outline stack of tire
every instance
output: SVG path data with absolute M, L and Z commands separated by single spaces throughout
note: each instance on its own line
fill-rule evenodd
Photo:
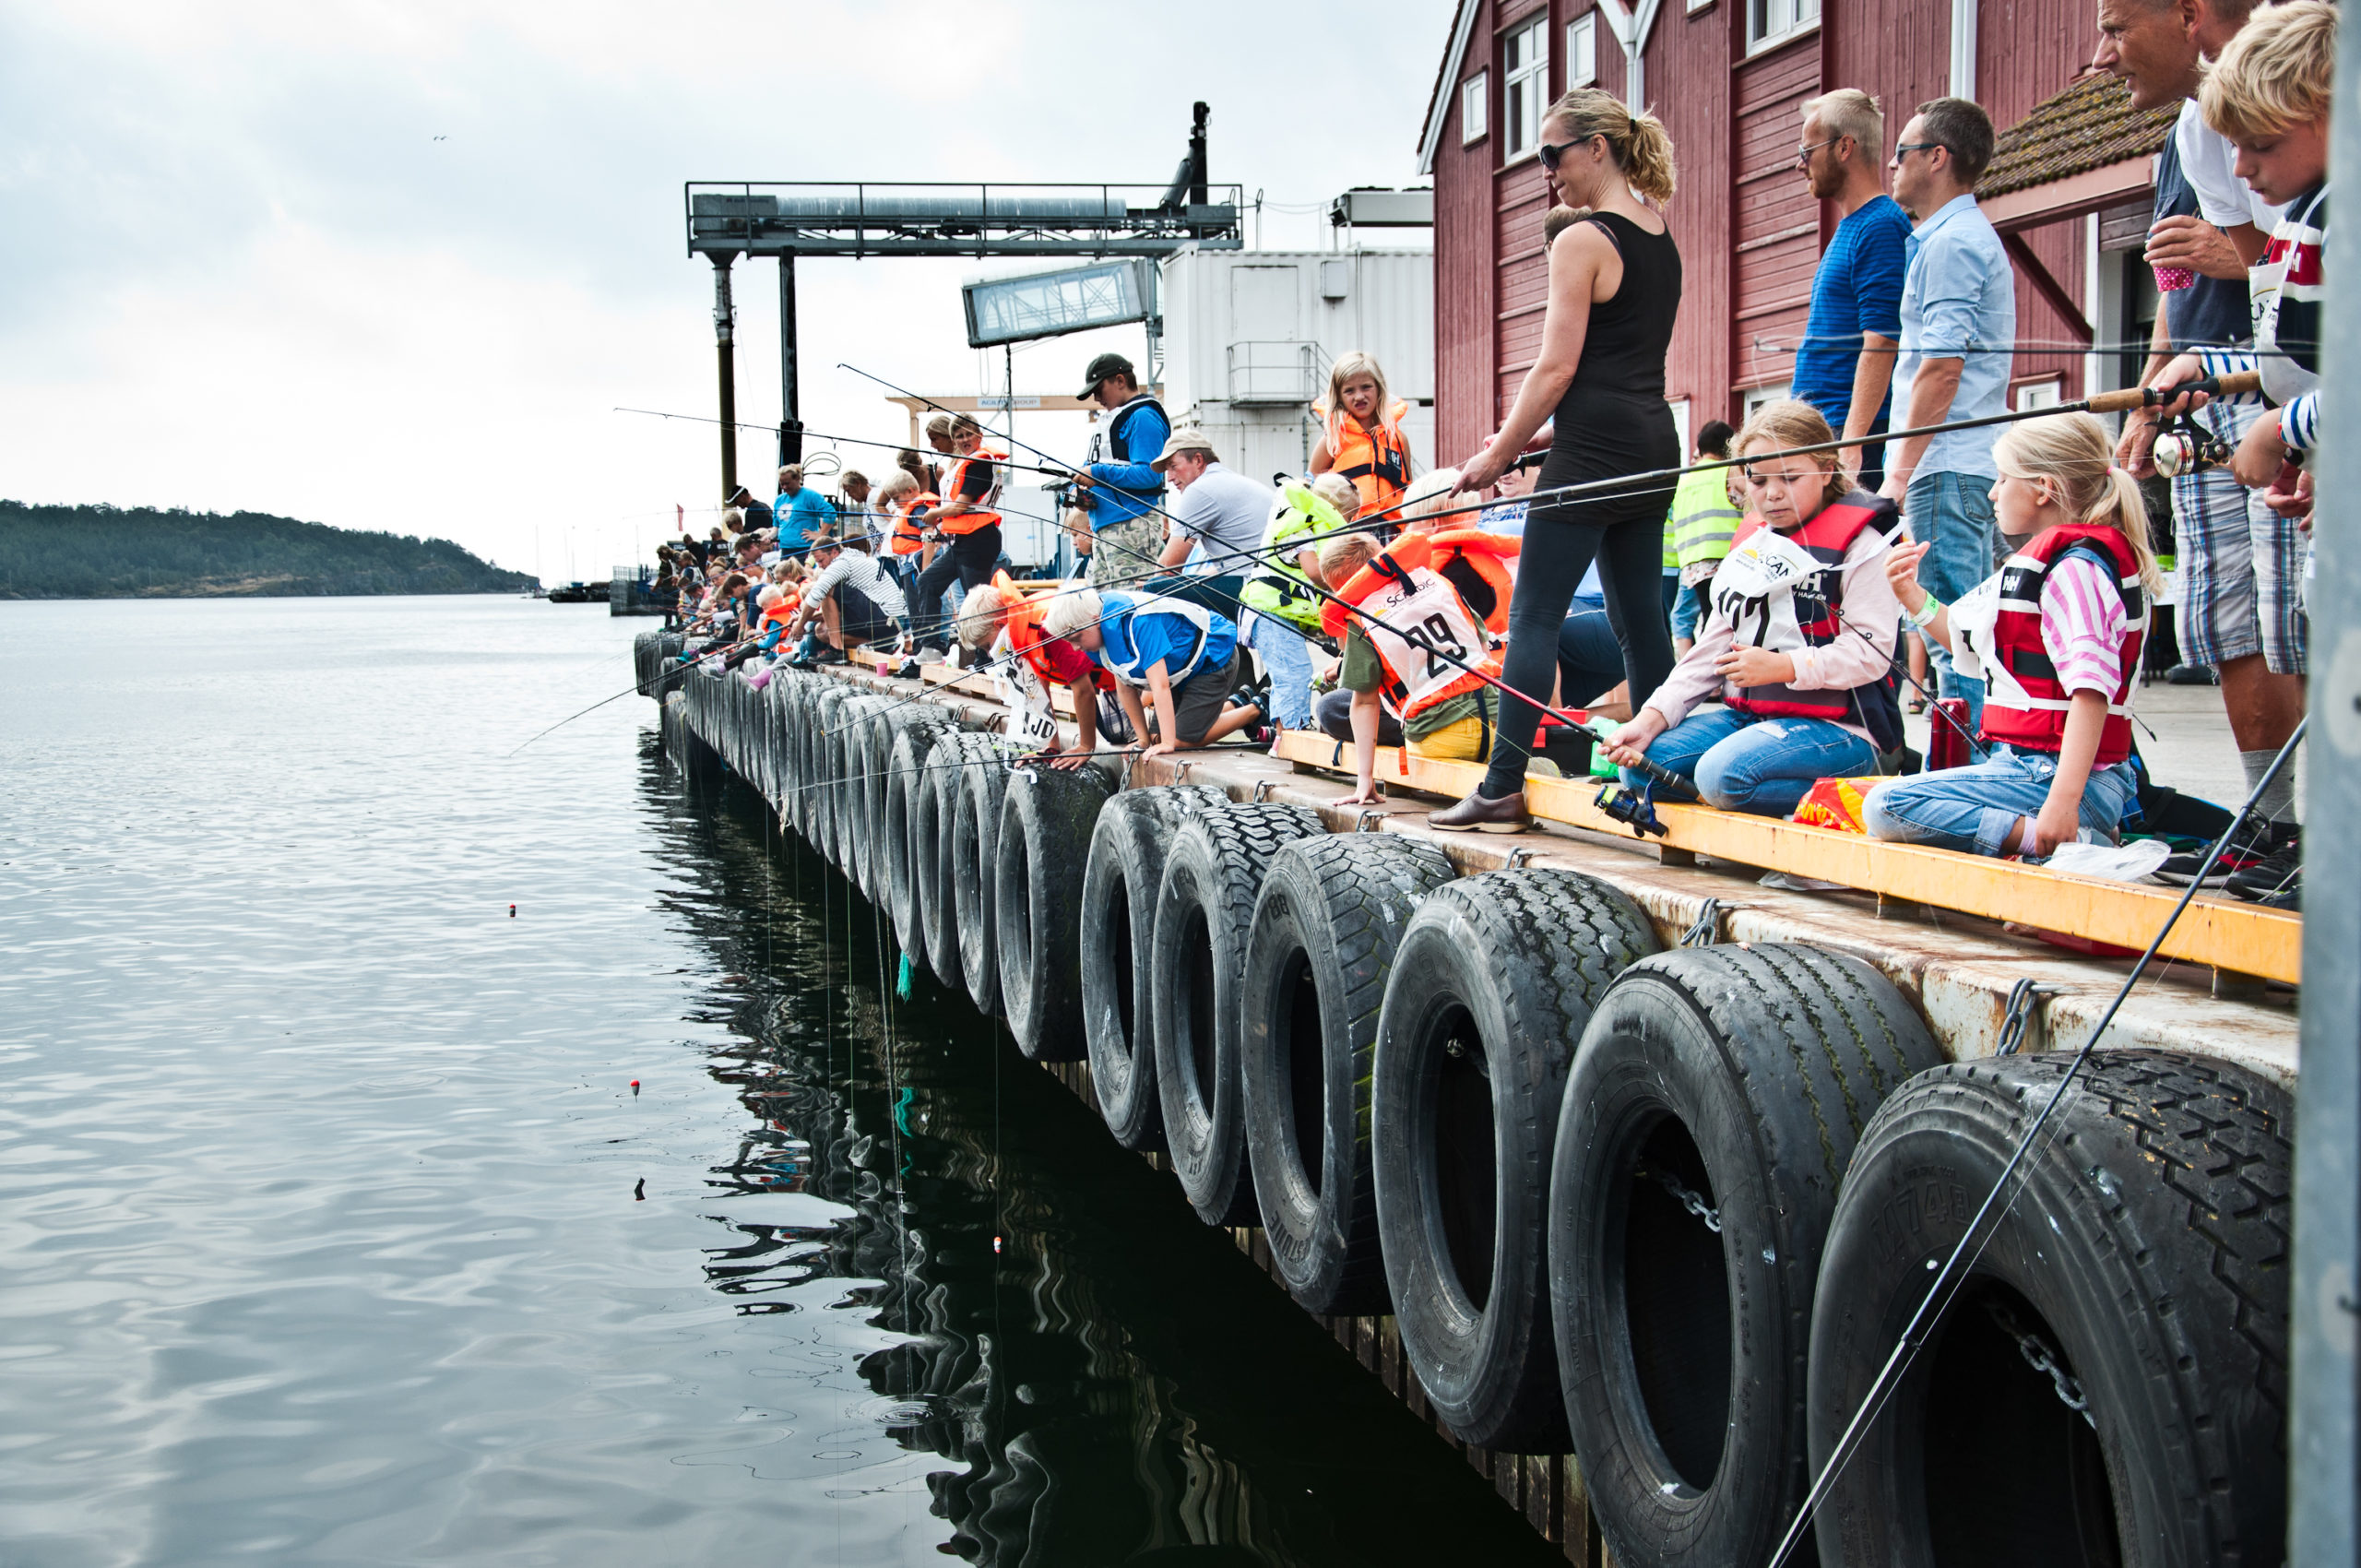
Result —
M 1328 834 L 1315 813 L 1184 786 L 1116 790 L 1105 772 L 1020 763 L 940 713 L 819 677 L 782 673 L 759 694 L 734 679 L 684 681 L 681 731 L 713 736 L 791 825 L 884 909 L 913 963 L 998 1014 L 1033 1060 L 1087 1058 L 1101 1115 L 1125 1147 L 1162 1152 L 1206 1223 L 1261 1226 L 1287 1289 L 1315 1313 L 1394 1315 L 1406 1355 L 1440 1418 L 1465 1443 L 1500 1451 L 1577 1454 L 1591 1509 L 1625 1565 L 1768 1562 L 1824 1469 L 1813 1527 L 1823 1563 L 2278 1562 L 2283 1531 L 2291 1103 L 2278 1087 L 2225 1063 L 2129 1049 L 2092 1056 L 2019 1159 L 2018 1145 L 2059 1088 L 2065 1054 L 1951 1063 L 1890 981 L 1859 959 L 1795 944 L 1661 949 L 1650 921 L 1615 887 L 1566 870 L 1459 874 L 1435 845 L 1399 835 Z M 1951 1281 L 1905 1371 L 1864 1408 L 1935 1279 Z M 1957 1277 L 1942 1268 L 2009 1170 Z
M 1123 791 L 1100 809 L 1079 897 L 1081 1015 L 1101 1115 L 1124 1146 L 1162 1151 L 1206 1223 L 1263 1226 L 1277 1273 L 1312 1313 L 1395 1315 L 1405 1353 L 1441 1419 L 1466 1443 L 1500 1451 L 1578 1454 L 1591 1505 L 1619 1563 L 1768 1562 L 1823 1468 L 1830 1473 L 1812 1526 L 1825 1563 L 2277 1562 L 2283 1538 L 2290 1101 L 2276 1086 L 2225 1063 L 2128 1049 L 2093 1056 L 2027 1151 L 1907 1370 L 1857 1425 L 1881 1369 L 2069 1063 L 2066 1054 L 1950 1064 L 1896 988 L 1861 960 L 1795 944 L 1659 949 L 1649 921 L 1619 891 L 1575 873 L 1536 869 L 1459 876 L 1434 845 L 1401 837 L 1325 833 L 1312 814 L 1183 788 Z

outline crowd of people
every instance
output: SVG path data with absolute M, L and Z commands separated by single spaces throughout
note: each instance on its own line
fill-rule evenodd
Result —
M 708 540 L 668 546 L 663 565 L 700 654 L 816 665 L 868 644 L 911 666 L 955 658 L 1005 671 L 1044 750 L 1059 749 L 1050 692 L 1072 693 L 1080 761 L 1107 740 L 1157 752 L 1315 729 L 1354 748 L 1357 802 L 1378 798 L 1377 747 L 1484 763 L 1480 787 L 1429 820 L 1442 830 L 1522 831 L 1528 770 L 1610 764 L 1634 790 L 1679 782 L 1715 807 L 1790 816 L 1833 779 L 1856 784 L 1857 831 L 1972 853 L 2039 859 L 2133 832 L 2165 834 L 2130 719 L 2163 576 L 2154 540 L 2174 540 L 2180 654 L 2218 680 L 2248 783 L 2258 785 L 2300 717 L 2328 144 L 2336 9 L 2321 0 L 2099 0 L 2097 66 L 2129 81 L 2135 105 L 2181 104 L 2161 162 L 2148 252 L 2165 297 L 2142 384 L 2173 395 L 2110 431 L 2087 412 L 1974 425 L 2005 412 L 2017 332 L 2011 258 L 1974 194 L 1996 147 L 1985 110 L 1957 97 L 1920 103 L 1893 138 L 1868 94 L 1839 89 L 1805 106 L 1796 170 L 1840 218 L 1818 266 L 1789 397 L 1701 428 L 1685 452 L 1666 396 L 1665 363 L 1682 301 L 1682 261 L 1663 214 L 1676 185 L 1674 149 L 1659 122 L 1594 89 L 1571 91 L 1546 111 L 1538 159 L 1550 191 L 1546 312 L 1537 356 L 1499 431 L 1460 467 L 1420 470 L 1382 365 L 1358 352 L 1335 362 L 1307 472 L 1271 483 L 1228 467 L 1205 431 L 1175 422 L 1121 354 L 1099 355 L 1080 395 L 1103 410 L 1092 453 L 1068 478 L 1077 581 L 1017 582 L 1002 555 L 997 502 L 1009 457 L 967 417 L 940 414 L 882 484 L 846 471 L 831 502 L 787 467 L 767 506 L 742 491 Z M 2297 908 L 2301 846 L 2284 771 L 2219 870 L 2241 897 Z M 2228 463 L 2177 465 L 2169 520 L 2153 514 L 2140 485 L 2168 421 L 2234 448 Z M 2260 397 L 2173 393 L 2207 374 L 2259 369 Z M 1935 766 L 1906 742 L 1904 712 L 1929 714 L 1948 766 Z M 2174 856 L 2162 874 L 2193 878 L 2197 857 Z

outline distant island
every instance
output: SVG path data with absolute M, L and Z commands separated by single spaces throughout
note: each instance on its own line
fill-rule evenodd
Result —
M 536 577 L 493 566 L 454 542 L 383 532 L 349 530 L 262 513 L 223 514 L 96 505 L 36 505 L 0 499 L 0 599 L 65 599 L 138 597 L 323 596 L 520 592 L 538 587 Z

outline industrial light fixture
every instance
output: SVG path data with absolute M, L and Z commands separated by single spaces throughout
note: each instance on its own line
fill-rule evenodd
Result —
M 1014 276 L 969 279 L 961 286 L 969 347 L 978 348 L 1032 340 L 1145 319 L 1152 314 L 1154 262 L 1141 257 Z

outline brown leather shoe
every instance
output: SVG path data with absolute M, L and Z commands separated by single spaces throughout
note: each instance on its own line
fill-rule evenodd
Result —
M 1478 790 L 1447 809 L 1428 814 L 1427 821 L 1429 826 L 1442 831 L 1478 831 L 1499 834 L 1521 833 L 1532 827 L 1532 819 L 1525 810 L 1525 796 L 1522 790 L 1496 799 L 1486 799 Z

